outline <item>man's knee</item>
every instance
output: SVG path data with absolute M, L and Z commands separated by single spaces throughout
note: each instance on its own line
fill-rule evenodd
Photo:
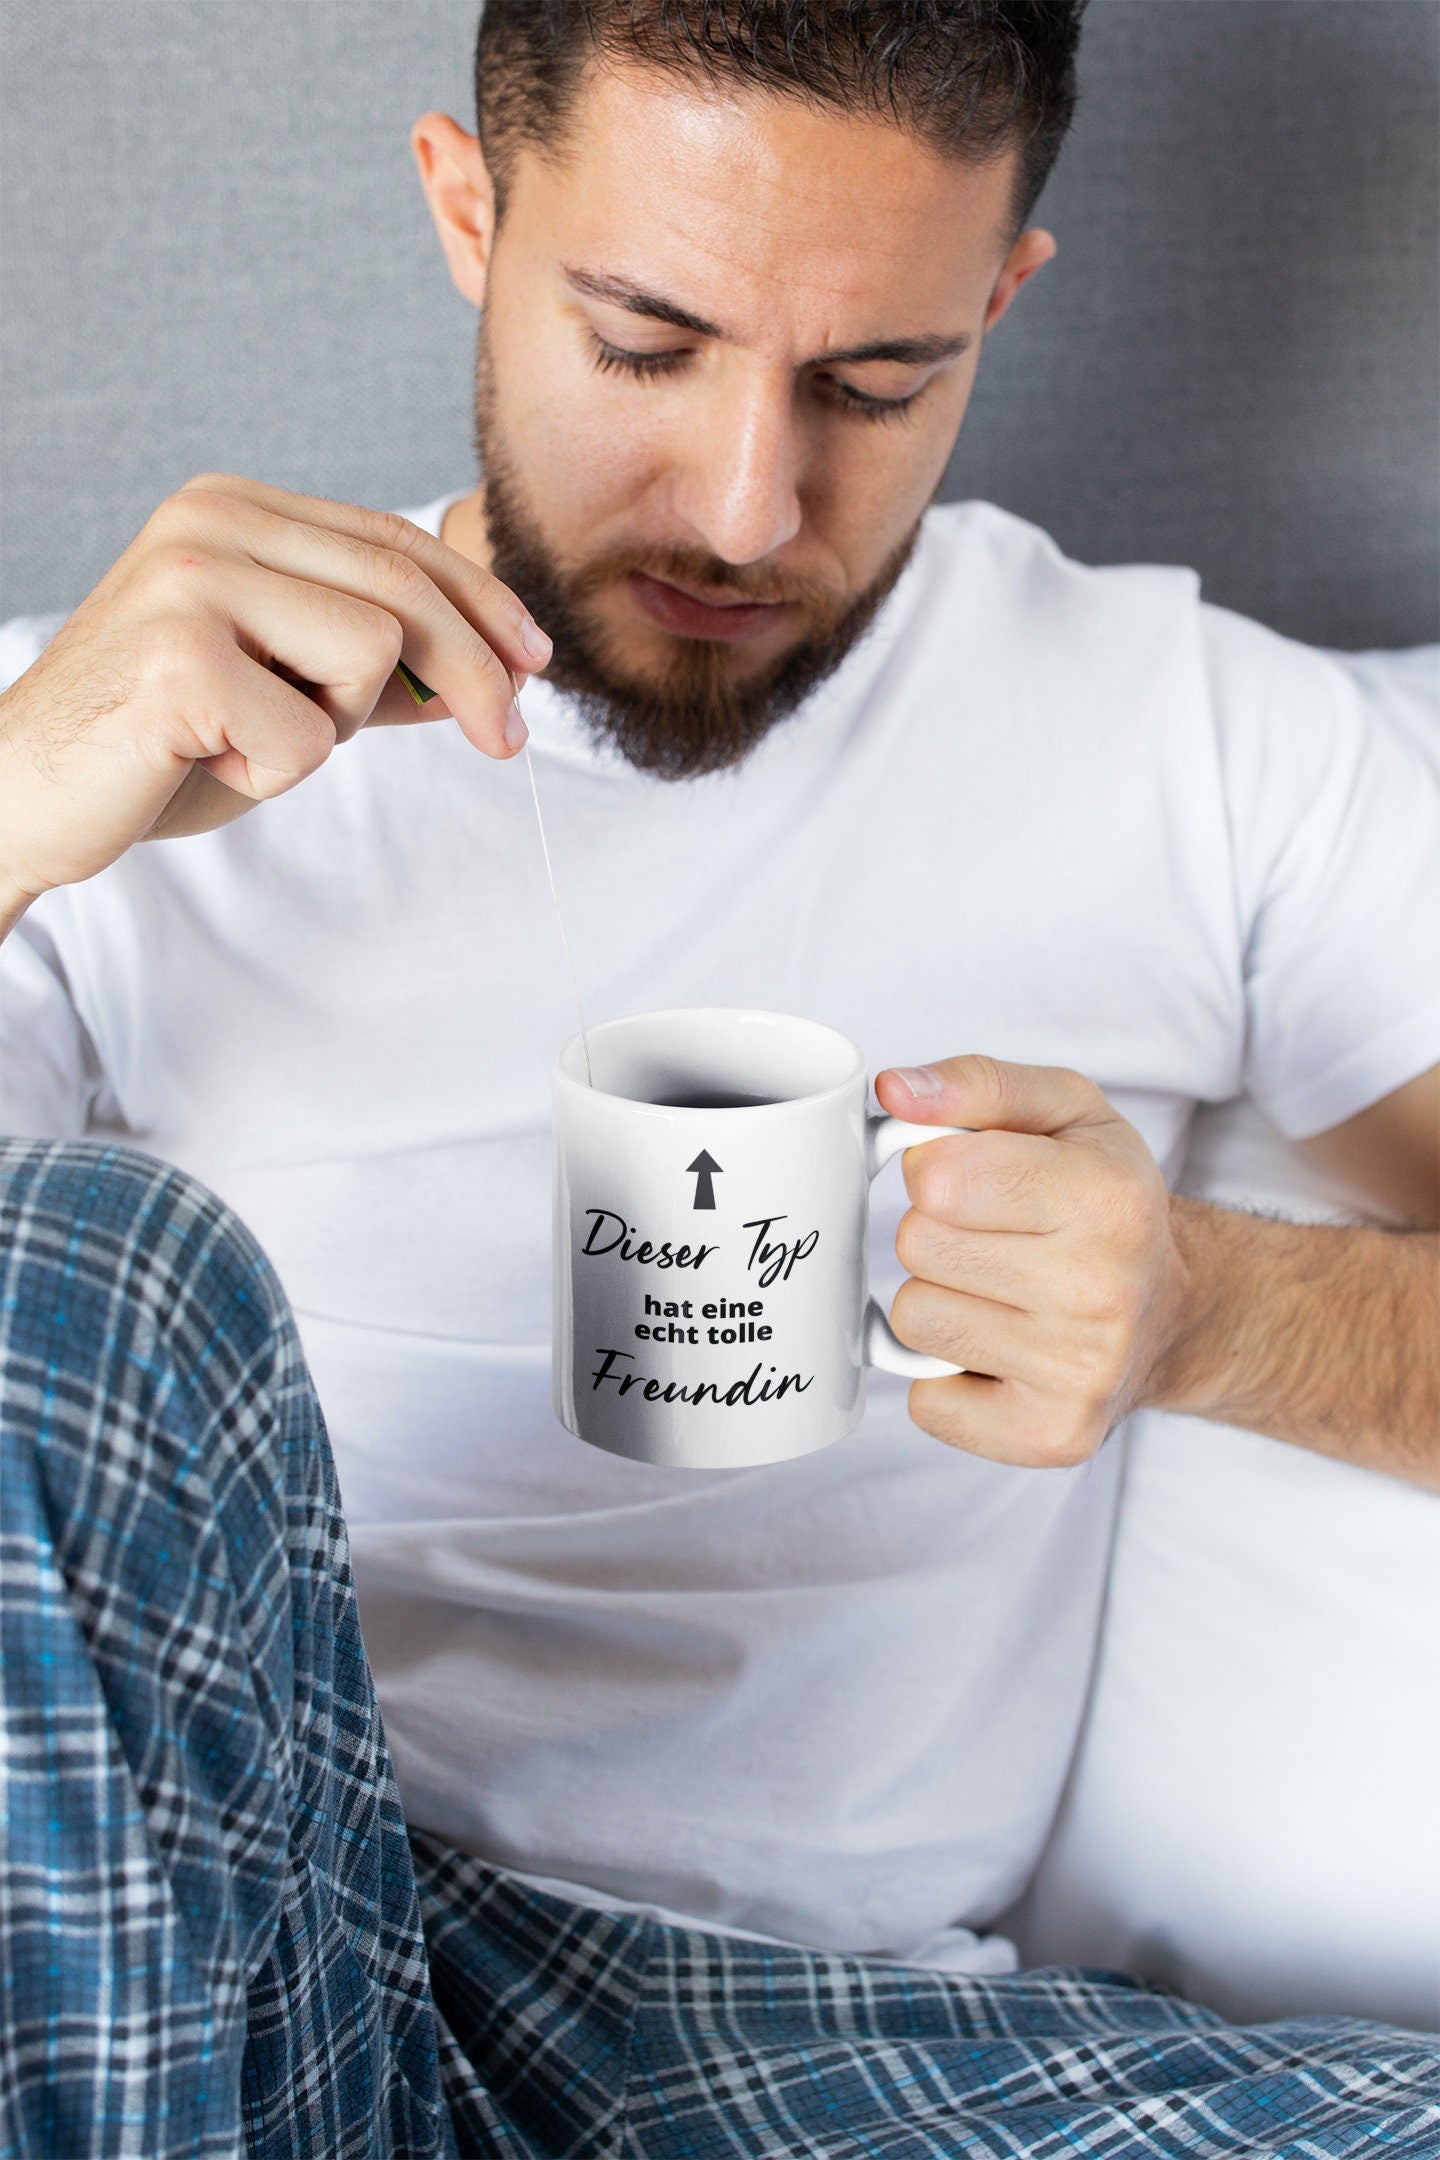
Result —
M 0 1399 L 7 1424 L 33 1422 L 45 1401 L 58 1414 L 65 1399 L 76 1405 L 87 1397 L 119 1407 L 127 1424 L 179 1391 L 187 1397 L 190 1421 L 204 1423 L 251 1376 L 252 1387 L 299 1361 L 288 1307 L 272 1270 L 251 1233 L 222 1201 L 184 1172 L 132 1150 L 94 1143 L 0 1141 L 0 1343 L 4 1376 Z
M 254 1237 L 225 1205 L 190 1176 L 132 1151 L 93 1145 L 0 1143 L 0 1492 L 4 1536 L 21 1559 L 0 1605 L 41 1597 L 40 1575 L 65 1581 L 65 1610 L 120 1696 L 136 1699 L 136 1643 L 152 1646 L 138 1665 L 159 1672 L 172 1652 L 180 1613 L 190 1640 L 211 1645 L 200 1662 L 237 1673 L 268 1672 L 266 1700 L 281 1703 L 291 1649 L 272 1640 L 282 1614 L 288 1644 L 295 1611 L 316 1593 L 295 1585 L 313 1558 L 323 1574 L 343 1541 L 326 1436 L 286 1300 Z
M 245 1268 L 265 1265 L 251 1234 L 219 1198 L 186 1172 L 131 1148 L 100 1142 L 0 1139 L 0 1213 L 7 1239 L 48 1256 L 63 1245 L 73 1266 L 92 1243 L 116 1261 L 148 1258 L 164 1235 L 213 1237 L 239 1248 Z

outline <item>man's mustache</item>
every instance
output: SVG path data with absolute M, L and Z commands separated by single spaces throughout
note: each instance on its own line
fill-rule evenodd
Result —
M 836 625 L 846 611 L 846 597 L 819 579 L 808 578 L 765 563 L 734 565 L 714 556 L 679 546 L 636 545 L 611 549 L 567 573 L 567 588 L 574 599 L 584 600 L 638 572 L 664 582 L 672 582 L 715 604 L 742 602 L 791 605 L 801 609 L 822 632 Z

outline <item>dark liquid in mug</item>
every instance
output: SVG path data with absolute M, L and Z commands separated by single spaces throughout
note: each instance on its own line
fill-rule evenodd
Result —
M 778 1099 L 748 1093 L 711 1088 L 687 1093 L 649 1098 L 656 1106 L 714 1110 L 769 1106 Z

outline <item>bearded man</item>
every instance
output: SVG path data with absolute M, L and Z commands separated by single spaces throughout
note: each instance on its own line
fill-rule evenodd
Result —
M 1440 1015 L 1423 924 L 1436 808 L 1419 756 L 1367 727 L 1345 668 L 1202 602 L 1188 572 L 1077 567 L 1023 522 L 982 503 L 931 509 L 990 332 L 1055 247 L 1028 219 L 1071 115 L 1080 0 L 489 0 L 478 46 L 479 134 L 430 113 L 413 130 L 418 168 L 454 280 L 481 313 L 476 404 L 482 483 L 403 518 L 208 474 L 171 497 L 69 621 L 13 625 L 0 726 L 5 1384 L 8 2120 L 17 2152 L 296 2155 L 901 2155 L 1379 2150 L 1438 2119 L 1420 2042 L 1340 2019 L 1245 2030 L 1111 1975 L 1020 1974 L 997 1922 L 1025 1886 L 1057 1804 L 1089 1677 L 1128 1411 L 1152 1403 L 1237 1422 L 1419 1482 L 1436 1479 L 1427 1339 Z M 878 1065 L 887 1110 L 969 1130 L 907 1158 L 908 1199 L 875 1206 L 876 1268 L 902 1261 L 897 1333 L 964 1373 L 877 1388 L 850 1439 L 768 1470 L 680 1473 L 588 1450 L 556 1426 L 548 1401 L 547 1076 L 568 1003 L 524 771 L 526 725 L 590 1017 L 697 1002 L 792 1011 L 844 1028 Z M 1415 1229 L 1298 1229 L 1170 1198 L 1192 1107 L 1246 1090 Z M 330 1426 L 355 1558 L 363 1648 L 325 1427 Z

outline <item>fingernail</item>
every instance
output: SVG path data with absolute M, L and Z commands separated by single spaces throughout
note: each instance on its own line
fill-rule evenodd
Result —
M 553 649 L 551 641 L 529 617 L 522 620 L 520 631 L 520 641 L 527 655 L 542 666 L 550 657 Z
M 930 1067 L 924 1066 L 913 1068 L 891 1068 L 916 1100 L 932 1100 L 943 1094 L 944 1084 L 943 1077 Z
M 503 734 L 503 739 L 512 753 L 518 753 L 524 746 L 528 738 L 528 730 L 517 703 L 512 702 L 507 712 Z

